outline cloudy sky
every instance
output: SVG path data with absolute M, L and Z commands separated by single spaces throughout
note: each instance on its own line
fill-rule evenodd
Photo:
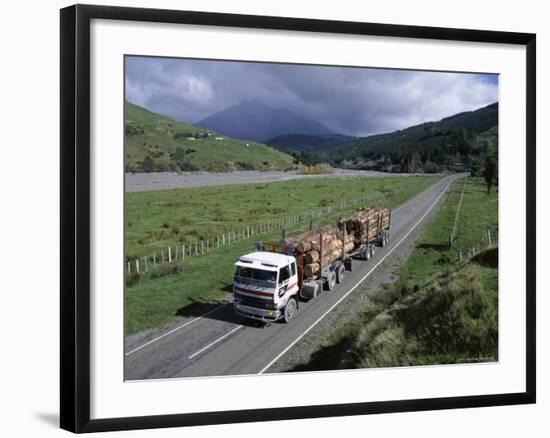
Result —
M 244 100 L 256 99 L 271 107 L 287 109 L 322 123 L 334 132 L 351 135 L 362 136 L 392 131 L 427 121 L 434 121 L 459 112 L 476 109 L 498 100 L 498 75 L 488 75 L 335 67 L 220 61 L 208 61 L 147 57 L 126 57 L 126 99 L 150 110 L 187 123 L 195 123 L 210 115 Z

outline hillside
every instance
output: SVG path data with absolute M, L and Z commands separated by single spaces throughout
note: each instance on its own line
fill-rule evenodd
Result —
M 370 136 L 334 146 L 319 148 L 311 152 L 317 160 L 328 160 L 339 166 L 407 172 L 414 172 L 421 168 L 427 171 L 438 171 L 445 168 L 450 169 L 470 166 L 481 155 L 486 154 L 487 141 L 480 144 L 478 137 L 484 133 L 492 138 L 491 143 L 498 144 L 498 102 L 474 111 L 460 113 L 436 122 L 428 122 L 390 133 Z
M 198 126 L 204 127 L 234 138 L 264 142 L 278 136 L 288 134 L 303 134 L 314 135 L 333 134 L 330 130 L 322 124 L 285 109 L 274 109 L 256 100 L 246 100 L 210 116 L 197 123 Z
M 249 170 L 256 169 L 284 169 L 292 165 L 293 159 L 289 155 L 262 144 L 232 139 L 208 130 L 176 121 L 167 117 L 156 114 L 129 102 L 125 102 L 125 161 L 126 171 L 139 172 L 203 170 L 216 171 L 227 171 L 237 169 Z
M 300 134 L 288 134 L 273 138 L 267 141 L 266 144 L 274 148 L 287 153 L 292 153 L 309 152 L 317 150 L 321 148 L 328 147 L 357 139 L 355 137 L 338 134 L 312 135 Z

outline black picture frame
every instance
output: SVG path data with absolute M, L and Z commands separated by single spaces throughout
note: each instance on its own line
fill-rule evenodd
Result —
M 61 219 L 60 362 L 60 427 L 76 433 L 167 427 L 357 415 L 536 403 L 536 316 L 535 312 L 536 264 L 536 203 L 536 150 L 536 34 L 337 21 L 283 17 L 276 17 L 102 6 L 76 5 L 60 10 L 60 71 L 61 107 L 60 111 L 61 149 Z M 527 153 L 526 233 L 525 237 L 526 253 L 526 391 L 515 393 L 327 405 L 178 414 L 121 418 L 90 419 L 90 142 L 90 22 L 94 19 L 121 20 L 299 31 L 476 42 L 513 44 L 526 47 L 526 141 Z

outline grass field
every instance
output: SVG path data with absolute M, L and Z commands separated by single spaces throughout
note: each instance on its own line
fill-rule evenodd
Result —
M 132 226 L 127 226 L 127 244 L 130 251 L 149 254 L 155 247 L 153 242 L 141 246 L 137 241 L 149 233 L 161 229 L 167 229 L 176 221 L 180 221 L 180 233 L 155 243 L 165 244 L 180 237 L 199 235 L 206 232 L 213 232 L 244 223 L 238 220 L 245 217 L 261 220 L 287 216 L 323 204 L 338 201 L 343 196 L 356 197 L 370 195 L 377 199 L 377 205 L 394 208 L 436 182 L 438 177 L 368 178 L 341 180 L 331 179 L 299 180 L 281 183 L 236 185 L 198 189 L 190 189 L 128 194 L 126 200 L 127 221 L 132 221 Z M 253 238 L 220 248 L 202 256 L 187 257 L 183 263 L 183 273 L 160 269 L 151 274 L 128 277 L 125 297 L 125 334 L 131 334 L 168 323 L 180 315 L 190 314 L 195 304 L 219 300 L 230 293 L 234 263 L 239 256 L 254 249 Z M 269 241 L 277 240 L 281 236 L 279 232 L 261 236 L 262 240 Z M 325 217 L 315 225 L 334 223 L 337 217 Z M 308 224 L 304 224 L 291 231 L 297 231 Z M 185 214 L 187 220 L 182 223 L 181 216 Z M 163 227 L 164 222 L 169 223 L 168 228 Z
M 176 121 L 167 117 L 156 114 L 125 101 L 125 158 L 126 170 L 141 172 L 146 171 L 207 170 L 221 172 L 237 169 L 252 170 L 265 170 L 272 169 L 283 170 L 293 165 L 293 158 L 282 152 L 262 144 L 234 139 L 214 133 L 204 138 L 188 139 L 196 133 L 209 131 L 208 130 Z M 149 158 L 149 163 L 144 167 L 144 159 Z
M 414 177 L 360 178 L 330 178 L 300 179 L 284 182 L 256 184 L 245 184 L 170 190 L 125 194 L 125 236 L 126 254 L 129 259 L 140 256 L 149 256 L 170 245 L 179 245 L 213 237 L 236 228 L 299 214 L 314 208 L 334 205 L 343 199 L 353 199 L 366 196 L 376 200 L 382 198 L 385 206 L 389 201 L 395 205 L 430 186 L 440 177 L 434 176 L 418 176 Z
M 358 317 L 332 334 L 324 347 L 313 354 L 309 363 L 297 366 L 294 370 L 312 370 L 420 365 L 488 361 L 498 361 L 498 248 L 490 248 L 474 259 L 460 262 L 449 249 L 448 240 L 453 224 L 463 182 L 459 180 L 453 184 L 447 198 L 434 219 L 425 229 L 413 252 L 398 272 L 399 280 L 380 291 L 366 291 L 372 300 Z M 498 226 L 498 193 L 488 195 L 481 179 L 467 178 L 462 206 L 460 210 L 455 246 L 466 247 L 478 243 L 488 229 Z

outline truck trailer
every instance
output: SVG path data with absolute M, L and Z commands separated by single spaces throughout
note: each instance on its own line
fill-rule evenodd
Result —
M 233 280 L 233 301 L 235 313 L 247 318 L 267 322 L 282 320 L 287 323 L 295 316 L 300 302 L 316 298 L 324 290 L 333 291 L 344 279 L 347 271 L 352 271 L 352 260 L 368 261 L 374 254 L 377 246 L 384 247 L 389 242 L 391 215 L 389 209 L 360 209 L 347 219 L 339 222 L 337 231 L 313 230 L 302 234 L 310 240 L 286 238 L 277 243 L 258 243 L 258 251 L 241 256 L 235 264 L 235 272 Z M 357 225 L 358 220 L 366 222 L 366 226 Z M 334 243 L 335 234 L 342 242 Z M 348 227 L 353 228 L 353 232 L 348 233 Z

